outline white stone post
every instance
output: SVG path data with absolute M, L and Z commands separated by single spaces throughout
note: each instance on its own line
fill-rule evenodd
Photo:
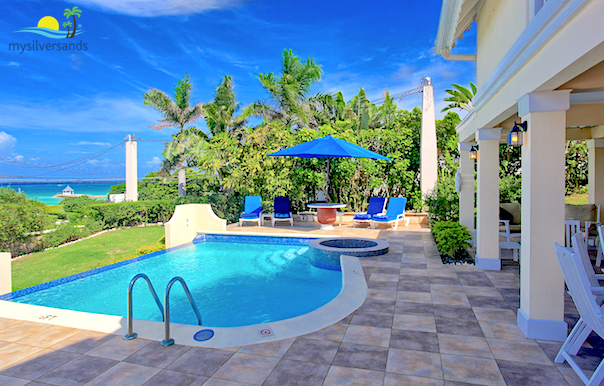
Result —
M 181 197 L 185 197 L 186 195 L 186 169 L 183 167 L 178 170 L 178 196 Z
M 518 326 L 527 338 L 547 340 L 564 341 L 567 335 L 567 324 L 564 320 L 564 279 L 553 246 L 554 241 L 564 246 L 565 194 L 565 167 L 566 111 L 570 106 L 570 90 L 535 92 L 526 94 L 518 100 L 518 115 L 529 124 L 522 149 L 521 252 L 521 291 L 520 308 L 518 312 Z
M 126 153 L 126 171 L 125 194 L 125 201 L 138 201 L 137 170 L 137 143 L 134 139 L 134 136 L 129 136 L 129 140 L 125 143 Z
M 472 233 L 475 226 L 475 216 L 474 212 L 475 206 L 475 188 L 474 184 L 475 178 L 475 160 L 469 158 L 469 153 L 471 149 L 477 143 L 473 142 L 463 142 L 459 144 L 459 149 L 460 155 L 459 170 L 461 177 L 461 188 L 459 194 L 459 221 L 461 225 L 465 225 Z
M 476 137 L 479 150 L 477 172 L 477 230 L 476 267 L 484 270 L 501 270 L 501 264 L 499 254 L 499 146 L 501 135 L 501 128 L 485 128 L 477 130 Z
M 589 165 L 588 174 L 588 185 L 589 189 L 588 194 L 588 203 L 604 206 L 604 178 L 601 176 L 604 176 L 604 138 L 600 138 L 596 139 L 587 140 Z
M 425 198 L 426 194 L 435 188 L 438 177 L 437 140 L 436 136 L 435 115 L 434 109 L 433 86 L 431 85 L 430 78 L 426 78 L 429 84 L 423 86 L 422 114 L 421 125 L 420 148 L 420 187 L 422 194 L 422 198 Z
M 0 296 L 7 293 L 12 292 L 12 285 L 11 262 L 11 252 L 0 252 Z

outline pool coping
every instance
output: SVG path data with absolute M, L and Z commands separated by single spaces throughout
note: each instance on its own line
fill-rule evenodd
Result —
M 274 322 L 238 327 L 209 327 L 171 323 L 170 337 L 180 344 L 202 347 L 225 348 L 281 340 L 314 332 L 334 324 L 347 316 L 361 306 L 366 299 L 368 288 L 360 261 L 356 256 L 340 255 L 342 275 L 342 290 L 332 301 L 309 313 L 292 318 Z M 21 320 L 119 335 L 125 335 L 127 331 L 127 318 L 119 316 L 89 313 L 0 300 L 0 317 Z M 164 323 L 139 319 L 134 319 L 134 331 L 142 338 L 157 341 L 164 340 Z M 195 341 L 193 335 L 203 329 L 211 329 L 216 334 L 210 340 L 203 342 Z M 236 235 L 242 233 L 215 232 L 202 232 L 210 234 Z M 189 243 L 169 249 L 172 250 L 193 244 Z M 306 238 L 317 238 L 317 234 Z

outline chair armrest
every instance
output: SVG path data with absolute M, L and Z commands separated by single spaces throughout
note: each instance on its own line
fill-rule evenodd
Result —
M 597 280 L 604 280 L 604 274 L 596 274 L 595 276 Z
M 503 223 L 507 226 L 509 226 L 509 224 L 510 220 L 505 220 L 499 219 L 499 222 L 502 223 Z
M 604 294 L 604 287 L 591 287 L 591 289 L 592 293 L 597 294 Z
M 405 218 L 405 216 L 403 212 L 402 214 L 398 214 L 396 219 L 398 220 L 404 218 Z

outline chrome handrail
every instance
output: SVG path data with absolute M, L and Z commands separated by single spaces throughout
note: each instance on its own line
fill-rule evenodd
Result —
M 168 284 L 165 291 L 164 302 L 164 311 L 165 319 L 164 317 L 165 331 L 165 339 L 161 343 L 162 346 L 169 346 L 174 344 L 174 340 L 170 338 L 170 322 L 169 299 L 169 295 L 172 285 L 177 281 L 181 283 L 186 294 L 198 319 L 198 324 L 202 326 L 202 321 L 201 316 L 196 305 L 186 284 L 183 278 L 179 277 L 174 277 Z
M 137 334 L 133 332 L 133 310 L 132 293 L 133 287 L 135 283 L 139 278 L 143 278 L 147 283 L 150 290 L 157 304 L 159 309 L 162 316 L 162 322 L 164 319 L 164 311 L 162 305 L 156 292 L 148 276 L 142 273 L 138 273 L 140 274 L 135 275 L 130 282 L 128 291 L 127 304 L 128 309 L 127 312 L 127 316 L 128 332 L 123 339 L 130 340 L 137 338 Z

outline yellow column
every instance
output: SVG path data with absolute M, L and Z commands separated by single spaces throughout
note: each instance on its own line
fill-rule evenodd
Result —
M 461 184 L 459 194 L 459 210 L 460 224 L 464 225 L 472 232 L 475 226 L 475 216 L 474 212 L 475 206 L 475 202 L 474 198 L 475 194 L 475 189 L 474 185 L 475 177 L 475 160 L 469 158 L 469 152 L 472 146 L 477 144 L 474 142 L 464 142 L 459 144 L 460 160 L 459 172 L 461 177 Z
M 598 138 L 587 141 L 589 162 L 588 177 L 588 184 L 589 188 L 588 197 L 588 203 L 593 204 L 604 206 L 604 178 L 598 176 L 604 175 L 604 138 Z
M 476 134 L 479 150 L 477 172 L 477 231 L 476 264 L 478 268 L 486 270 L 501 270 L 501 265 L 499 254 L 499 144 L 501 136 L 501 128 L 486 128 L 478 130 Z
M 552 243 L 564 244 L 565 149 L 566 133 L 566 111 L 570 106 L 569 89 L 560 91 L 535 92 L 524 95 L 518 102 L 518 113 L 522 120 L 528 122 L 528 129 L 524 136 L 524 144 L 522 148 L 522 217 L 521 268 L 521 301 L 518 313 L 518 325 L 527 338 L 535 339 L 564 341 L 567 335 L 567 325 L 564 321 L 564 280 Z

